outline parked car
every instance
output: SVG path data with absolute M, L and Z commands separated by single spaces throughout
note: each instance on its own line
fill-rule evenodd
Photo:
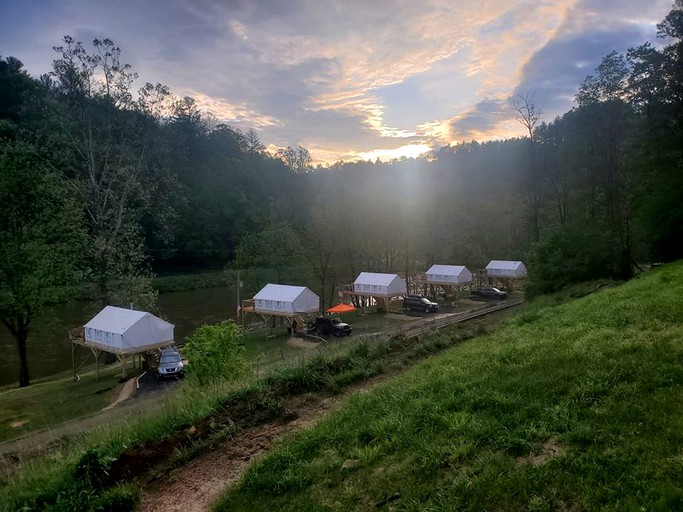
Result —
M 161 353 L 157 370 L 157 374 L 159 378 L 172 377 L 181 377 L 184 372 L 184 365 L 181 357 L 178 351 L 174 348 L 164 348 Z
M 507 292 L 498 289 L 494 287 L 484 287 L 471 290 L 471 297 L 475 298 L 492 299 L 507 299 Z
M 308 332 L 323 335 L 331 334 L 336 337 L 346 336 L 350 335 L 352 331 L 352 327 L 338 318 L 329 316 L 324 316 L 322 317 L 317 317 L 315 322 L 309 322 L 308 327 Z
M 418 295 L 407 295 L 404 299 L 403 304 L 403 308 L 409 311 L 414 310 L 424 311 L 426 313 L 433 313 L 438 312 L 439 308 L 438 303 L 431 301 L 425 297 Z

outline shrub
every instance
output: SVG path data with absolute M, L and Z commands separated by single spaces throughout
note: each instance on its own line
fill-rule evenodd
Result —
M 214 325 L 203 325 L 190 335 L 183 351 L 189 362 L 187 370 L 188 376 L 201 386 L 221 380 L 233 380 L 243 375 L 246 367 L 245 363 L 244 348 L 238 344 L 241 332 L 240 328 L 231 319 Z

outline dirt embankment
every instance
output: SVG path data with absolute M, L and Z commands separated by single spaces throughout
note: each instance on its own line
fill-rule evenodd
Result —
M 338 395 L 308 394 L 301 396 L 288 398 L 282 401 L 282 413 L 270 421 L 239 430 L 234 436 L 216 445 L 188 463 L 161 475 L 152 476 L 143 483 L 143 496 L 140 510 L 150 512 L 183 511 L 196 512 L 209 510 L 219 497 L 238 482 L 252 462 L 267 452 L 274 441 L 291 432 L 310 425 L 337 405 L 341 399 L 359 388 L 366 388 L 385 376 L 381 376 L 349 389 Z

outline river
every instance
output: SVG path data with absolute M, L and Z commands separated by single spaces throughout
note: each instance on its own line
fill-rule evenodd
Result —
M 27 350 L 28 354 L 29 373 L 31 380 L 72 369 L 71 346 L 67 330 L 86 323 L 99 311 L 84 303 L 70 303 L 58 307 L 35 319 L 30 328 Z M 175 339 L 178 344 L 182 344 L 186 336 L 205 323 L 214 323 L 231 318 L 235 318 L 236 306 L 235 290 L 227 286 L 159 294 L 159 304 L 163 317 L 175 325 Z M 18 383 L 18 354 L 15 340 L 4 325 L 0 325 L 0 347 L 4 356 L 0 359 L 0 387 Z M 79 360 L 77 366 L 87 355 L 87 349 L 79 347 L 77 353 Z

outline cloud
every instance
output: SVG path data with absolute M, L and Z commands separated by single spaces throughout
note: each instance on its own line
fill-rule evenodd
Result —
M 604 56 L 613 51 L 624 52 L 629 48 L 654 39 L 657 25 L 670 6 L 669 0 L 657 0 L 644 4 L 637 0 L 584 0 L 573 9 L 558 30 L 557 36 L 532 56 L 523 68 L 521 78 L 513 95 L 535 93 L 535 101 L 543 110 L 548 121 L 570 109 L 579 86 L 588 74 L 592 74 Z
M 533 91 L 545 112 L 553 115 L 568 109 L 577 86 L 608 51 L 623 49 L 654 36 L 654 26 L 671 7 L 670 0 L 514 0 L 459 0 L 390 1 L 344 0 L 121 0 L 111 3 L 70 0 L 51 2 L 27 0 L 8 3 L 0 20 L 0 52 L 20 58 L 34 75 L 48 71 L 53 55 L 50 49 L 66 33 L 88 40 L 94 37 L 109 37 L 122 47 L 124 61 L 131 63 L 143 81 L 166 83 L 177 94 L 195 96 L 200 107 L 237 126 L 258 128 L 262 140 L 275 146 L 304 145 L 316 159 L 332 160 L 364 154 L 394 154 L 402 148 L 442 144 L 473 137 L 487 139 L 523 133 L 506 102 L 517 93 Z

